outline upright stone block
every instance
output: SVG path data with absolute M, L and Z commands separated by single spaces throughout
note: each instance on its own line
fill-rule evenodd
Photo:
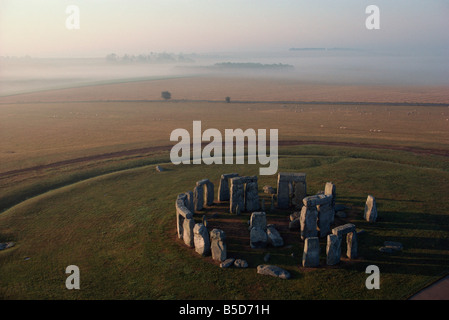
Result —
M 209 206 L 213 205 L 214 201 L 214 186 L 212 182 L 209 181 L 205 184 L 206 188 L 206 204 Z
M 223 230 L 218 229 L 214 229 L 210 232 L 210 236 L 211 248 L 212 259 L 218 261 L 225 261 L 227 258 L 227 248 L 225 240 L 226 240 L 225 234 Z
M 318 211 L 318 224 L 319 234 L 321 238 L 326 237 L 330 232 L 330 227 L 334 220 L 334 216 L 335 214 L 334 210 L 332 206 L 332 195 L 319 195 L 321 202 L 317 207 Z
M 306 207 L 308 206 L 303 206 L 301 210 L 300 221 L 300 229 L 301 239 L 304 240 L 307 238 L 310 238 L 317 237 L 318 233 L 317 226 L 317 221 L 318 213 L 316 207 L 317 206 Z
M 251 248 L 265 248 L 267 244 L 268 240 L 268 238 L 266 230 L 256 227 L 252 227 L 250 233 L 250 244 Z
M 240 179 L 238 178 L 234 178 L 230 179 L 231 183 L 231 187 L 230 208 L 230 212 L 232 213 L 236 213 L 236 209 L 238 205 L 240 209 L 243 212 L 245 207 L 244 204 L 244 185 Z
M 254 212 L 251 214 L 250 221 L 250 229 L 254 227 L 256 227 L 260 229 L 265 230 L 267 227 L 266 213 L 264 212 Z
M 197 185 L 194 189 L 194 207 L 195 211 L 199 211 L 203 209 L 204 203 L 204 189 L 202 183 L 201 185 Z
M 258 193 L 258 185 L 257 181 L 253 182 L 249 182 L 246 184 L 245 193 L 245 203 L 246 211 L 252 212 L 260 209 L 260 205 Z
M 274 247 L 281 247 L 284 245 L 284 241 L 277 229 L 276 230 L 275 226 L 270 224 L 269 226 L 268 224 L 266 231 L 267 231 L 268 243 Z
M 195 225 L 193 230 L 194 234 L 194 241 L 195 251 L 199 254 L 203 256 L 207 256 L 210 252 L 210 243 L 209 234 L 207 229 L 203 224 L 197 223 Z
M 194 247 L 194 234 L 193 230 L 195 225 L 195 222 L 193 218 L 185 218 L 183 222 L 183 239 L 185 244 L 190 247 Z
M 327 182 L 325 185 L 324 195 L 331 195 L 332 197 L 332 201 L 331 205 L 335 210 L 336 194 L 336 189 L 335 185 L 331 182 Z
M 230 196 L 229 179 L 240 176 L 236 173 L 232 173 L 230 174 L 224 174 L 221 176 L 220 183 L 218 191 L 218 200 L 219 202 L 228 201 L 230 200 Z
M 290 204 L 290 200 L 292 200 L 292 203 L 298 206 L 301 205 L 301 201 L 306 195 L 306 173 L 291 173 L 279 172 L 278 175 L 277 189 L 278 207 L 282 209 L 288 208 Z
M 331 234 L 327 236 L 327 242 L 326 253 L 327 257 L 326 259 L 327 265 L 334 265 L 339 263 L 341 258 L 341 238 L 333 234 Z
M 319 242 L 319 238 L 317 237 L 311 237 L 305 239 L 304 249 L 302 261 L 303 267 L 315 267 L 319 266 L 320 250 Z
M 366 202 L 364 213 L 364 219 L 369 222 L 376 222 L 378 213 L 377 212 L 376 200 L 375 199 L 372 195 L 368 195 Z
M 357 258 L 358 245 L 357 240 L 357 233 L 358 232 L 354 231 L 347 234 L 347 240 L 346 238 L 347 244 L 347 256 L 349 259 L 353 259 Z

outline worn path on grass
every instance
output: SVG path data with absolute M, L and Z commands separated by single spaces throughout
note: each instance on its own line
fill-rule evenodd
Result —
M 123 157 L 170 150 L 174 145 L 167 145 L 165 146 L 155 146 L 143 148 L 124 150 L 115 152 L 93 155 L 71 159 L 45 164 L 24 168 L 2 172 L 0 172 L 0 178 L 13 175 L 25 173 L 29 172 L 60 167 L 67 165 L 93 161 L 104 160 Z M 346 142 L 325 141 L 303 140 L 285 140 L 277 142 L 279 146 L 319 145 L 338 146 L 362 148 L 394 150 L 411 152 L 416 154 L 431 155 L 437 155 L 447 157 L 449 157 L 449 150 L 423 148 L 404 146 L 360 143 Z M 207 146 L 207 143 L 202 144 Z

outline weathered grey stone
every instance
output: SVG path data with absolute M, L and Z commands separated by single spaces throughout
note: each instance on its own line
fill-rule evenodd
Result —
M 260 209 L 260 205 L 258 193 L 258 185 L 257 181 L 253 182 L 249 182 L 246 184 L 245 193 L 245 205 L 246 211 L 251 212 L 255 211 Z
M 339 263 L 340 262 L 341 254 L 341 238 L 335 235 L 331 234 L 330 233 L 327 237 L 327 242 L 326 253 L 327 257 L 326 259 L 327 265 L 334 265 Z
M 185 218 L 183 222 L 183 237 L 182 237 L 185 244 L 190 247 L 194 247 L 194 234 L 193 230 L 195 225 L 194 219 L 192 218 Z
M 259 274 L 271 276 L 276 277 L 283 279 L 290 279 L 290 277 L 291 277 L 289 272 L 277 266 L 271 265 L 260 265 L 258 266 L 257 267 L 257 273 Z
M 213 229 L 210 233 L 211 251 L 213 261 L 214 260 L 221 261 L 225 261 L 227 257 L 227 248 L 225 240 L 226 240 L 225 234 L 223 230 L 217 229 Z
M 194 187 L 194 207 L 195 211 L 199 211 L 203 209 L 204 203 L 204 189 L 203 184 L 201 184 Z
M 292 221 L 290 221 L 289 225 L 289 229 L 292 230 L 300 230 L 301 228 L 301 223 L 300 218 L 298 218 Z
M 164 169 L 158 165 L 156 167 L 156 171 L 160 172 L 164 171 Z
M 15 246 L 15 243 L 11 241 L 12 242 L 8 242 L 0 243 L 0 250 L 4 250 Z
M 403 245 L 401 243 L 392 241 L 385 241 L 384 244 L 385 247 L 390 248 L 395 251 L 401 251 L 403 249 Z
M 194 195 L 192 191 L 188 191 L 190 192 L 186 192 L 185 205 L 191 212 L 194 212 Z
M 355 231 L 348 233 L 346 237 L 347 237 L 346 242 L 347 240 L 347 252 L 346 254 L 349 259 L 353 259 L 357 258 L 358 245 L 357 240 L 357 232 Z
M 267 232 L 263 229 L 257 227 L 253 227 L 250 232 L 250 244 L 251 248 L 265 248 L 267 244 L 268 240 Z
M 264 193 L 268 194 L 272 195 L 270 194 L 275 194 L 275 193 L 274 189 L 270 186 L 269 185 L 265 185 L 263 188 Z
M 233 265 L 235 261 L 235 259 L 233 258 L 229 258 L 227 259 L 220 264 L 220 267 L 223 268 L 227 268 Z
M 289 173 L 279 172 L 278 175 L 277 190 L 277 194 L 278 208 L 285 209 L 289 207 L 290 203 L 290 198 L 292 198 L 292 204 L 296 205 L 300 204 L 301 200 L 306 196 L 306 173 Z
M 317 206 L 318 210 L 318 221 L 317 221 L 319 232 L 320 237 L 322 238 L 326 236 L 330 233 L 330 227 L 334 220 L 334 217 L 335 213 L 332 204 L 332 195 L 321 195 L 322 199 L 327 201 Z
M 246 260 L 240 259 L 236 259 L 234 262 L 234 266 L 238 268 L 247 268 L 248 266 L 248 264 Z
M 240 178 L 238 177 L 230 179 L 231 183 L 230 195 L 230 213 L 236 213 L 236 209 L 238 205 L 240 209 L 243 212 L 245 207 L 244 202 L 244 184 Z
M 254 212 L 251 214 L 250 221 L 250 229 L 254 227 L 261 228 L 259 229 L 265 230 L 267 227 L 266 213 L 264 212 Z
M 284 245 L 284 241 L 277 229 L 276 230 L 275 226 L 270 224 L 270 225 L 267 226 L 267 230 L 268 244 L 272 245 L 274 247 L 280 247 Z
M 331 204 L 335 211 L 336 193 L 336 189 L 335 185 L 331 182 L 326 182 L 325 187 L 324 194 L 326 195 L 330 195 L 332 196 L 332 200 Z
M 335 211 L 335 216 L 339 218 L 346 218 L 347 216 L 347 214 L 343 211 L 337 211 L 336 213 Z
M 377 208 L 375 199 L 372 195 L 368 195 L 365 206 L 364 215 L 364 219 L 369 222 L 376 222 L 378 214 L 377 212 Z
M 356 228 L 354 224 L 349 224 L 351 223 L 343 225 L 333 228 L 331 233 L 340 237 L 351 232 L 355 232 L 356 230 Z
M 210 254 L 210 243 L 209 234 L 207 229 L 203 224 L 197 223 L 194 227 L 193 232 L 194 230 L 194 241 L 195 251 L 199 254 L 205 256 L 209 254 Z
M 218 201 L 222 202 L 224 201 L 228 201 L 230 200 L 230 196 L 229 179 L 236 177 L 238 177 L 238 173 L 232 173 L 230 174 L 224 174 L 221 176 L 219 188 L 218 193 Z
M 335 204 L 335 211 L 343 211 L 349 209 L 346 205 L 340 204 Z
M 307 238 L 315 237 L 318 235 L 317 224 L 318 210 L 317 212 L 316 206 L 312 206 L 310 207 L 305 206 L 301 208 L 300 225 L 300 229 L 301 239 L 303 240 Z
M 184 193 L 178 195 L 176 200 L 175 203 L 176 210 L 177 226 L 177 230 L 178 238 L 181 239 L 183 238 L 183 229 L 184 219 L 193 217 L 193 213 L 187 208 L 185 204 L 186 204 L 187 195 L 188 194 Z
M 294 213 L 290 214 L 289 218 L 290 216 L 290 221 L 292 221 L 300 218 L 301 214 L 301 212 L 299 211 L 295 211 L 297 212 L 292 212 Z
M 213 183 L 208 180 L 206 184 L 205 183 L 206 189 L 206 204 L 209 206 L 213 205 L 214 201 L 214 187 Z
M 315 267 L 319 266 L 320 250 L 319 242 L 319 238 L 317 237 L 311 237 L 305 239 L 304 250 L 303 254 L 302 263 L 303 267 Z

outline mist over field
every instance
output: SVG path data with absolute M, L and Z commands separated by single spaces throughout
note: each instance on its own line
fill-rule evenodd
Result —
M 0 95 L 5 95 L 42 90 L 63 88 L 101 83 L 158 79 L 169 77 L 190 76 L 209 74 L 217 76 L 240 76 L 256 78 L 270 77 L 292 79 L 307 83 L 355 85 L 413 85 L 436 86 L 449 84 L 449 54 L 443 50 L 435 53 L 397 52 L 377 52 L 353 49 L 329 49 L 287 50 L 280 52 L 218 53 L 164 54 L 172 58 L 164 60 L 150 59 L 143 61 L 141 53 L 118 56 L 112 61 L 106 57 L 59 59 L 24 57 L 4 57 L 0 59 Z M 293 66 L 287 69 L 265 68 L 244 68 L 245 64 L 258 64 L 263 66 L 282 65 Z M 231 62 L 242 66 L 228 69 L 224 68 L 217 68 L 216 64 Z

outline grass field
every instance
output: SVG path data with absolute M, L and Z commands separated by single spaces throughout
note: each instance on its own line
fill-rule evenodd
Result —
M 393 88 L 380 100 L 381 88 L 366 88 L 365 95 L 357 88 L 314 88 L 307 97 L 300 96 L 292 89 L 301 87 L 295 84 L 259 82 L 248 91 L 241 90 L 236 79 L 234 93 L 231 80 L 209 81 L 209 89 L 192 91 L 182 86 L 183 79 L 138 83 L 115 85 L 69 89 L 0 98 L 0 242 L 15 241 L 15 247 L 0 252 L 0 298 L 12 299 L 404 299 L 446 272 L 449 260 L 449 201 L 449 162 L 447 156 L 429 152 L 410 152 L 425 149 L 447 152 L 449 148 L 449 115 L 447 91 L 437 88 Z M 248 259 L 249 269 L 222 269 L 209 258 L 201 258 L 177 239 L 174 204 L 177 194 L 193 189 L 196 181 L 208 177 L 217 186 L 222 173 L 237 172 L 241 175 L 258 175 L 258 165 L 195 165 L 175 166 L 169 163 L 169 133 L 178 127 L 192 131 L 192 120 L 202 120 L 203 130 L 210 128 L 278 128 L 281 141 L 309 140 L 321 142 L 362 143 L 366 146 L 296 145 L 280 147 L 279 171 L 307 172 L 308 193 L 313 194 L 323 189 L 326 181 L 333 181 L 337 187 L 337 202 L 351 207 L 347 221 L 366 231 L 360 238 L 358 260 L 345 260 L 337 267 L 325 267 L 325 243 L 321 245 L 321 268 L 305 269 L 300 266 L 303 244 L 297 235 L 281 227 L 288 242 L 283 249 L 250 250 L 249 239 L 229 238 L 229 255 Z M 232 234 L 232 228 L 245 229 L 249 214 L 237 217 L 224 213 L 223 205 L 218 204 L 196 215 L 196 219 L 219 211 L 219 217 L 209 221 Z M 271 253 L 271 263 L 287 269 L 293 276 L 287 281 L 258 275 L 255 270 L 267 251 Z M 282 95 L 275 88 L 283 88 L 292 100 L 326 101 L 330 104 L 315 105 L 295 103 L 223 103 L 224 96 L 250 101 L 278 100 Z M 363 221 L 363 209 L 367 194 L 373 194 L 378 202 L 379 221 L 373 225 Z M 81 290 L 66 290 L 64 268 L 73 263 L 81 269 Z M 365 289 L 365 267 L 371 264 L 379 266 L 381 273 L 381 290 Z M 404 251 L 389 255 L 378 251 L 386 239 L 404 243 Z M 196 99 L 204 101 L 135 101 L 159 99 L 161 90 L 169 90 L 178 99 Z M 268 211 L 268 221 L 287 222 L 290 211 Z M 276 186 L 276 176 L 259 176 L 259 193 L 265 184 Z M 114 152 L 160 146 L 146 151 L 101 157 L 96 156 Z M 441 103 L 433 106 L 397 106 L 392 102 Z M 383 105 L 356 104 L 336 105 L 338 101 L 379 102 Z M 92 158 L 61 165 L 51 165 L 57 162 L 87 156 Z M 404 151 L 369 147 L 371 145 L 407 147 Z M 153 169 L 157 163 L 169 170 L 158 173 Z M 48 165 L 31 171 L 26 168 Z

